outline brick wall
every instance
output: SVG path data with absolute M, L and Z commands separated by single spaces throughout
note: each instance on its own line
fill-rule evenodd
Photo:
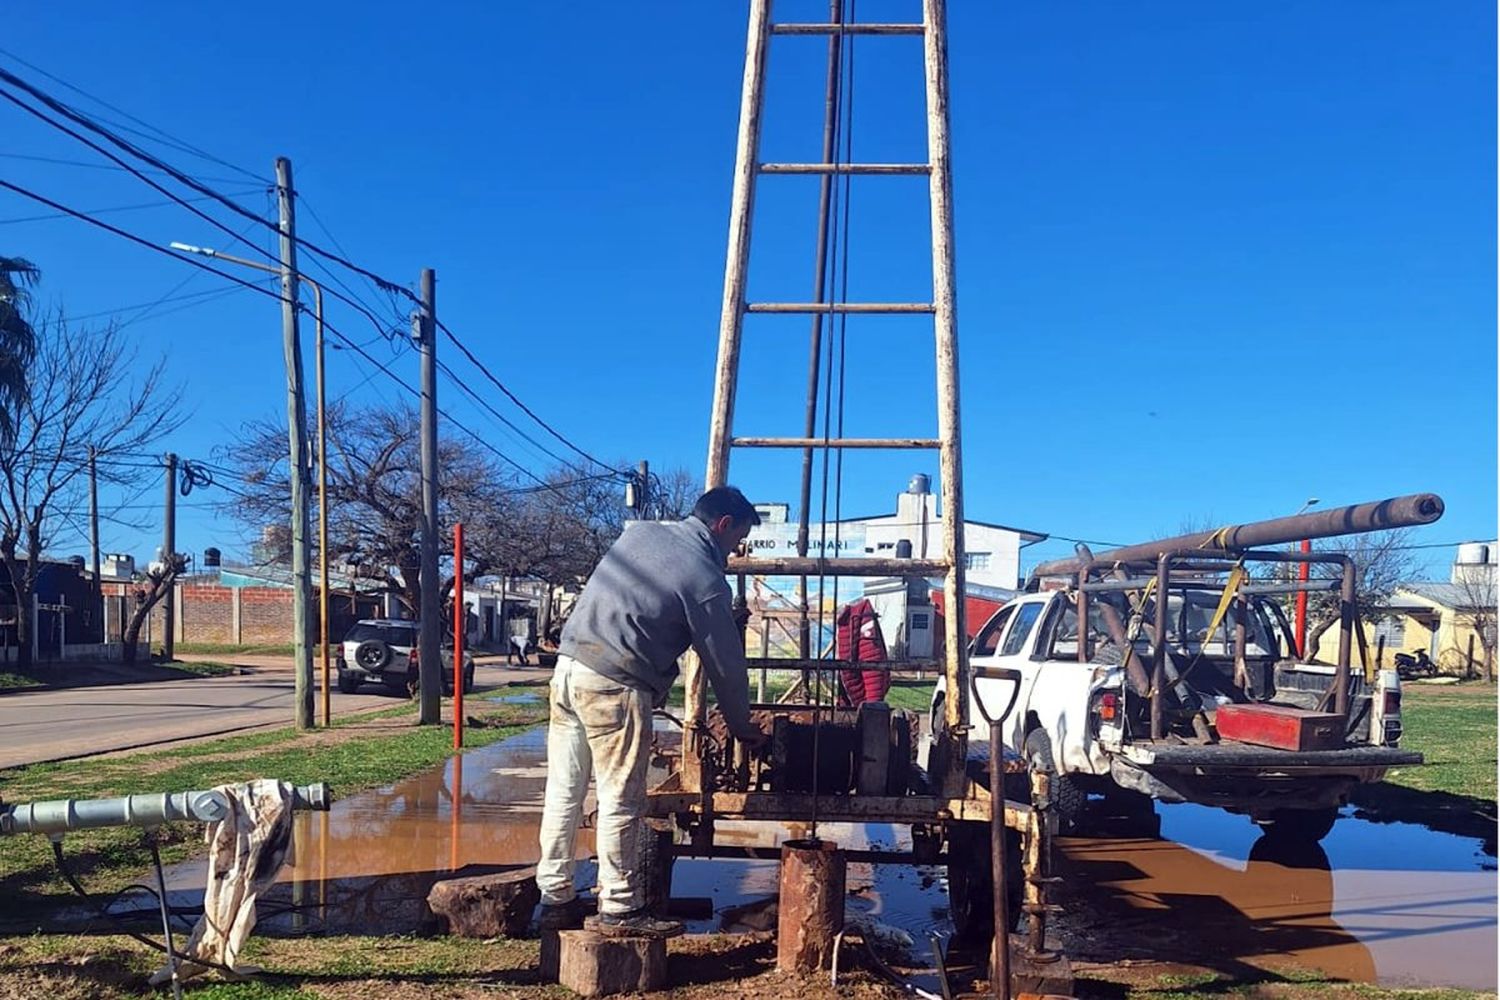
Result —
M 234 593 L 231 588 L 217 585 L 185 585 L 178 588 L 180 604 L 177 639 L 184 642 L 233 643 L 237 641 L 234 631 L 233 613 Z

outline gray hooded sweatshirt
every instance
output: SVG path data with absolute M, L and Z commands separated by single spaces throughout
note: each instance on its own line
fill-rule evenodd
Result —
M 631 521 L 593 572 L 563 630 L 559 651 L 598 673 L 635 689 L 650 691 L 657 705 L 663 704 L 678 672 L 676 661 L 690 646 L 697 652 L 730 730 L 739 737 L 753 731 L 750 723 L 747 667 L 742 639 L 732 617 L 732 595 L 725 577 L 725 557 L 706 524 L 691 516 L 679 522 Z

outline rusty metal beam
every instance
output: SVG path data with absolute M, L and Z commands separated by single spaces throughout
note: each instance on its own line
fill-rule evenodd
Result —
M 728 560 L 728 572 L 755 575 L 791 576 L 795 575 L 818 576 L 881 577 L 904 576 L 940 576 L 949 569 L 944 560 L 880 558 L 847 558 L 747 557 Z
M 989 792 L 977 786 L 974 797 L 951 798 L 929 795 L 888 796 L 818 796 L 819 822 L 902 823 L 944 821 L 990 821 Z M 756 819 L 762 820 L 805 821 L 812 812 L 813 795 L 761 792 L 715 792 L 709 804 L 716 820 Z M 654 790 L 648 793 L 648 814 L 657 817 L 699 812 L 703 798 L 694 793 Z M 1032 813 L 1030 805 L 1005 800 L 1006 825 L 1016 829 L 1026 829 Z
M 1095 564 L 1153 562 L 1166 552 L 1192 550 L 1204 556 L 1234 552 L 1247 548 L 1432 523 L 1441 517 L 1444 507 L 1442 499 L 1434 493 L 1421 493 L 1305 514 L 1228 526 L 1214 531 L 1193 533 L 1124 547 L 1094 555 Z M 1042 563 L 1032 573 L 1033 577 L 1072 576 L 1081 568 L 1081 561 L 1077 557 Z

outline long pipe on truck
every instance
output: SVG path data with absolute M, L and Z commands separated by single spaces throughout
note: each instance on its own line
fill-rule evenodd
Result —
M 217 790 L 197 790 L 183 792 L 142 794 L 123 797 L 86 800 L 65 799 L 22 804 L 0 804 L 0 835 L 31 833 L 50 835 L 85 829 L 120 826 L 152 827 L 173 821 L 217 822 L 228 814 L 229 805 L 225 796 Z M 322 782 L 293 788 L 293 809 L 323 811 L 329 808 L 331 795 L 328 785 Z
M 1303 540 L 1430 524 L 1442 516 L 1445 504 L 1437 494 L 1420 493 L 1322 511 L 1236 525 L 1123 547 L 1093 555 L 1095 563 L 1154 563 L 1166 552 L 1191 549 L 1208 553 L 1237 551 L 1254 547 L 1286 544 Z M 1032 571 L 1031 578 L 1075 576 L 1084 564 L 1077 556 L 1042 563 Z

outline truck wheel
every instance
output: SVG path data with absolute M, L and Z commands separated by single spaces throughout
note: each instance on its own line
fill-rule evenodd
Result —
M 1056 767 L 1050 740 L 1043 729 L 1035 729 L 1026 736 L 1024 744 L 1025 756 L 1032 770 L 1049 775 L 1051 809 L 1058 817 L 1058 831 L 1066 835 L 1078 826 L 1083 817 L 1087 802 L 1087 796 L 1070 777 L 1059 773 Z
M 359 685 L 358 679 L 352 673 L 340 670 L 337 676 L 337 687 L 340 692 L 346 694 L 352 694 L 356 692 Z
M 475 668 L 471 663 L 464 672 L 464 694 L 471 694 L 475 689 Z
M 949 826 L 949 856 L 947 871 L 950 912 L 957 939 L 966 944 L 978 944 L 988 941 L 994 934 L 993 883 L 989 861 L 991 852 L 989 823 L 963 822 Z M 1012 931 L 1019 930 L 1021 923 L 1024 882 L 1020 836 L 1008 836 L 1006 844 L 1007 880 L 1007 905 Z
M 1338 807 L 1326 807 L 1321 809 L 1279 809 L 1271 811 L 1266 822 L 1262 824 L 1265 837 L 1272 841 L 1280 843 L 1318 843 L 1329 833 L 1338 817 L 1339 811 Z

